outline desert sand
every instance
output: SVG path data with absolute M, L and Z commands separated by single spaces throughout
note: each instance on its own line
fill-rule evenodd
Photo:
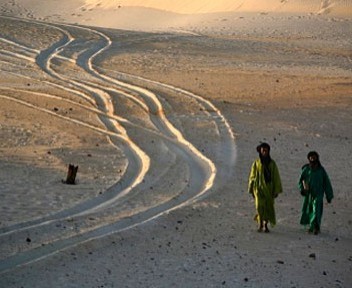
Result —
M 259 6 L 253 1 L 153 1 L 44 1 L 0 1 L 0 169 L 0 287 L 352 287 L 352 216 L 351 212 L 352 124 L 352 1 L 262 1 Z M 254 202 L 247 192 L 247 181 L 251 163 L 257 157 L 256 146 L 265 141 L 271 145 L 271 155 L 279 167 L 284 191 L 276 200 L 277 225 L 264 234 L 256 231 Z M 331 204 L 325 203 L 321 235 L 310 235 L 299 225 L 301 197 L 296 186 L 300 171 L 310 150 L 317 150 L 332 182 L 335 196 Z M 79 166 L 76 185 L 63 184 L 69 163 Z

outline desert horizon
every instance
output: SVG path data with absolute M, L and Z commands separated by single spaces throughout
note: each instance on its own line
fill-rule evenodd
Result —
M 351 195 L 349 186 L 351 170 L 352 71 L 351 61 L 352 1 L 288 1 L 266 0 L 259 5 L 254 0 L 230 1 L 181 1 L 93 0 L 35 1 L 0 1 L 0 136 L 1 197 L 0 216 L 0 287 L 314 287 L 350 287 L 352 283 L 351 226 Z M 258 156 L 256 146 L 263 142 L 270 143 L 272 156 L 279 168 L 284 192 L 275 200 L 277 224 L 267 233 L 258 233 L 254 217 L 255 203 L 247 191 L 249 171 L 252 163 Z M 301 168 L 307 161 L 307 153 L 314 150 L 319 153 L 321 162 L 331 179 L 335 197 L 330 205 L 325 201 L 320 235 L 309 234 L 299 223 L 302 200 L 297 184 Z M 75 185 L 65 184 L 69 163 L 78 167 Z

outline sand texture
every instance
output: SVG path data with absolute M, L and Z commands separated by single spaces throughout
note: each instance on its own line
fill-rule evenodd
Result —
M 352 26 L 351 1 L 261 1 L 261 5 L 254 5 L 255 1 L 92 1 L 0 1 L 0 287 L 293 287 L 352 287 L 352 206 L 351 199 L 352 143 Z M 250 165 L 257 156 L 256 147 L 261 141 L 271 144 L 271 155 L 279 167 L 284 191 L 276 200 L 277 225 L 267 233 L 258 233 L 256 229 L 254 201 L 246 191 Z M 309 234 L 299 224 L 302 199 L 297 187 L 300 171 L 310 150 L 317 150 L 332 182 L 335 197 L 330 205 L 325 200 L 321 233 L 317 236 Z M 65 185 L 68 164 L 79 165 L 76 185 Z

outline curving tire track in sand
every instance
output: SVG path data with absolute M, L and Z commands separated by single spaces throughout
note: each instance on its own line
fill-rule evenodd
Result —
M 217 171 L 215 163 L 200 152 L 194 145 L 187 141 L 181 132 L 173 126 L 164 113 L 163 107 L 157 95 L 149 90 L 133 84 L 135 79 L 147 82 L 157 88 L 166 88 L 173 93 L 177 92 L 189 97 L 193 97 L 203 105 L 208 106 L 217 116 L 211 120 L 222 127 L 218 128 L 219 133 L 224 136 L 223 148 L 233 150 L 233 136 L 231 130 L 222 114 L 211 103 L 198 96 L 173 86 L 129 75 L 129 83 L 115 79 L 97 70 L 93 64 L 94 58 L 108 49 L 112 41 L 104 34 L 92 29 L 69 25 L 74 29 L 83 29 L 87 32 L 97 35 L 103 40 L 95 49 L 88 50 L 81 54 L 75 61 L 59 54 L 75 42 L 75 38 L 65 29 L 56 24 L 44 24 L 61 31 L 64 35 L 61 40 L 45 50 L 39 52 L 35 61 L 40 68 L 52 78 L 60 81 L 61 89 L 71 89 L 77 94 L 83 94 L 97 104 L 91 111 L 95 111 L 99 118 L 104 124 L 106 129 L 98 128 L 72 118 L 59 115 L 51 111 L 36 106 L 28 102 L 3 95 L 0 96 L 7 99 L 52 115 L 90 128 L 97 132 L 109 135 L 112 144 L 121 147 L 121 141 L 125 143 L 124 150 L 130 162 L 130 175 L 125 187 L 121 188 L 121 182 L 114 185 L 101 198 L 88 201 L 77 206 L 37 220 L 21 223 L 1 230 L 0 239 L 2 243 L 7 243 L 14 235 L 19 236 L 30 233 L 34 233 L 38 235 L 46 229 L 52 232 L 49 238 L 40 240 L 30 248 L 20 253 L 13 251 L 5 258 L 0 261 L 0 273 L 21 265 L 34 262 L 73 246 L 142 224 L 171 211 L 194 202 L 205 195 L 215 183 Z M 136 103 L 146 111 L 157 132 L 149 130 L 175 158 L 179 159 L 176 165 L 168 165 L 164 175 L 170 178 L 183 164 L 188 166 L 188 173 L 189 183 L 175 190 L 173 195 L 161 202 L 143 207 L 131 209 L 132 214 L 127 217 L 122 217 L 118 214 L 137 204 L 139 195 L 144 192 L 151 183 L 156 186 L 161 185 L 162 178 L 154 178 L 147 174 L 152 172 L 160 173 L 161 169 L 155 163 L 166 158 L 151 158 L 150 164 L 148 154 L 138 147 L 128 135 L 125 128 L 131 124 L 129 120 L 115 114 L 111 99 L 111 92 L 130 99 Z M 55 70 L 53 60 L 56 59 L 70 62 L 83 69 L 92 80 L 71 79 Z M 83 229 L 65 234 L 52 227 L 68 219 L 81 222 Z M 94 215 L 102 219 L 99 223 L 92 225 L 86 221 L 88 215 Z M 110 212 L 112 207 L 117 215 L 108 220 L 105 215 L 106 211 Z M 13 42 L 18 49 L 27 50 Z M 12 56 L 21 58 L 21 54 L 16 53 Z M 55 95 L 40 95 L 44 97 L 55 97 Z
M 11 227 L 6 227 L 6 234 L 12 230 L 22 229 L 49 222 L 53 220 L 71 216 L 77 213 L 82 213 L 83 210 L 88 210 L 114 197 L 119 193 L 125 194 L 133 187 L 137 185 L 141 182 L 149 166 L 149 161 L 148 157 L 128 136 L 124 128 L 117 122 L 120 117 L 116 117 L 113 113 L 113 109 L 108 95 L 100 90 L 96 89 L 72 80 L 55 72 L 51 67 L 51 62 L 55 57 L 75 40 L 69 32 L 57 27 L 43 23 L 43 25 L 52 27 L 62 32 L 63 36 L 60 41 L 55 43 L 50 47 L 37 53 L 35 61 L 40 68 L 53 78 L 63 81 L 67 86 L 71 85 L 79 88 L 82 90 L 67 88 L 79 96 L 89 100 L 93 103 L 98 103 L 97 107 L 101 112 L 97 114 L 104 123 L 106 127 L 108 126 L 112 127 L 108 131 L 113 132 L 106 135 L 119 136 L 120 141 L 124 141 L 126 144 L 122 145 L 130 163 L 123 178 L 117 186 L 119 189 L 111 189 L 101 197 L 84 202 L 72 208 L 41 219 L 18 224 Z M 26 50 L 29 48 L 11 41 L 11 44 Z M 59 57 L 74 63 L 76 61 L 64 57 Z M 21 54 L 17 53 L 13 56 L 21 58 Z M 97 131 L 93 126 L 91 128 Z M 81 90 L 85 91 L 82 94 Z
M 54 75 L 54 72 L 50 70 L 50 65 L 44 63 L 48 62 L 41 59 L 49 58 L 49 56 L 42 56 L 40 61 L 37 62 L 41 63 L 38 65 L 45 68 L 44 69 L 51 73 L 50 74 Z M 60 50 L 63 50 L 59 47 L 61 46 L 55 46 L 57 47 L 52 47 L 48 50 L 53 51 L 53 53 L 55 53 Z M 67 46 L 67 43 L 72 42 L 72 37 L 67 37 L 66 38 L 71 40 L 69 41 L 61 41 L 63 46 Z M 51 55 L 51 53 L 48 53 L 46 50 L 44 54 Z M 55 58 L 51 56 L 50 56 L 50 58 Z M 93 55 L 97 55 L 96 53 Z M 62 78 L 61 76 L 60 78 Z M 96 207 L 95 208 L 96 210 Z

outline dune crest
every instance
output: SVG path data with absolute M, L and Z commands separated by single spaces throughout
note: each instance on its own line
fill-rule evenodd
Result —
M 173 1 L 169 0 L 73 0 L 47 0 L 43 6 L 40 1 L 32 0 L 13 0 L 11 1 L 0 1 L 0 10 L 3 15 L 13 16 L 30 19 L 42 20 L 50 22 L 61 22 L 100 27 L 104 27 L 131 30 L 156 31 L 175 30 L 190 30 L 188 25 L 203 25 L 206 21 L 209 25 L 209 19 L 216 19 L 216 17 L 223 17 L 222 13 L 250 13 L 268 15 L 293 14 L 305 16 L 322 15 L 341 18 L 352 19 L 352 0 L 264 0 L 260 1 L 254 0 L 221 0 L 217 1 L 203 0 L 188 1 L 184 0 Z M 237 17 L 232 15 L 229 19 L 234 19 Z
M 234 0 L 208 1 L 200 0 L 189 1 L 183 0 L 177 1 L 165 0 L 167 1 L 159 0 L 118 0 L 85 0 L 85 6 L 90 9 L 95 8 L 100 8 L 107 9 L 129 7 L 143 7 L 156 9 L 185 14 L 210 13 L 239 11 L 242 12 L 284 12 L 295 13 L 299 12 L 320 14 L 325 13 L 334 13 L 347 15 L 351 15 L 352 11 L 352 1 L 348 0 L 270 0 L 256 1 L 258 0 Z

